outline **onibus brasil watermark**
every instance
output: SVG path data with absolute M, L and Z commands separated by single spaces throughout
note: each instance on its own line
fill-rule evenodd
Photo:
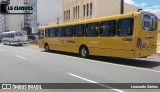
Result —
M 113 89 L 111 88 L 118 89 L 160 89 L 160 83 L 0 83 L 0 89 L 4 90 L 8 89 L 7 90 L 13 89 L 22 90 L 35 90 L 50 89 Z

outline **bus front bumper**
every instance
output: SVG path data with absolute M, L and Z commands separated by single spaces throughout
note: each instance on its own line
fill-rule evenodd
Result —
M 28 44 L 28 42 L 26 41 L 15 41 L 11 42 L 11 45 L 15 45 L 22 44 Z

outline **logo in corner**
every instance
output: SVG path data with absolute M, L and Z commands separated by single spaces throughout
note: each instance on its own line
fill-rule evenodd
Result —
M 29 4 L 22 5 L 18 6 L 20 5 L 13 5 L 15 6 L 11 5 L 10 4 L 10 0 L 4 0 L 0 2 L 0 14 L 34 14 L 30 12 L 33 10 L 33 6 L 27 5 Z
M 8 14 L 9 13 L 7 9 L 7 6 L 10 5 L 10 0 L 5 0 L 7 1 L 1 1 L 0 4 L 0 13 L 3 14 Z
M 2 84 L 2 89 L 12 89 L 11 86 L 11 84 Z

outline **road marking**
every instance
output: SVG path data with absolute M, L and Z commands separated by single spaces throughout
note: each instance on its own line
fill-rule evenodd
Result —
M 71 73 L 68 74 L 72 76 L 73 76 L 86 81 L 93 83 L 99 83 L 85 78 L 84 78 Z
M 147 71 L 160 73 L 160 70 L 156 70 L 144 68 L 142 68 L 131 66 L 123 65 L 111 63 L 107 62 L 103 62 L 99 61 L 99 62 L 95 60 L 91 60 L 87 59 L 79 58 L 72 56 L 68 56 L 60 54 L 53 54 L 56 55 L 61 56 L 59 55 L 63 56 L 75 59 L 84 60 L 86 60 L 90 62 L 100 63 L 107 64 L 115 66 L 125 67 L 135 69 Z M 26 48 L 18 48 L 21 49 L 30 51 L 39 52 L 40 52 L 40 51 L 28 49 Z
M 109 89 L 111 89 L 118 92 L 125 92 L 125 91 L 113 88 L 106 85 L 101 84 L 97 82 L 87 79 L 77 75 L 71 73 L 67 73 L 72 76 L 86 81 L 92 83 L 105 87 Z
M 21 49 L 30 51 L 39 52 L 41 51 L 39 51 L 30 49 L 22 48 L 18 48 Z
M 14 55 L 17 57 L 25 60 L 26 58 L 23 57 L 18 55 Z
M 39 48 L 38 45 L 29 45 L 30 47 Z

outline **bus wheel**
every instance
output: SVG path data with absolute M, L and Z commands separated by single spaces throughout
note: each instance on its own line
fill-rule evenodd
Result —
M 3 41 L 3 45 L 6 45 L 5 41 Z
M 9 45 L 11 45 L 11 42 L 9 40 Z
M 48 44 L 45 44 L 44 46 L 45 52 L 48 52 L 49 51 L 49 47 Z
M 87 47 L 84 46 L 80 48 L 79 54 L 80 54 L 82 58 L 87 58 L 89 55 L 89 51 Z

